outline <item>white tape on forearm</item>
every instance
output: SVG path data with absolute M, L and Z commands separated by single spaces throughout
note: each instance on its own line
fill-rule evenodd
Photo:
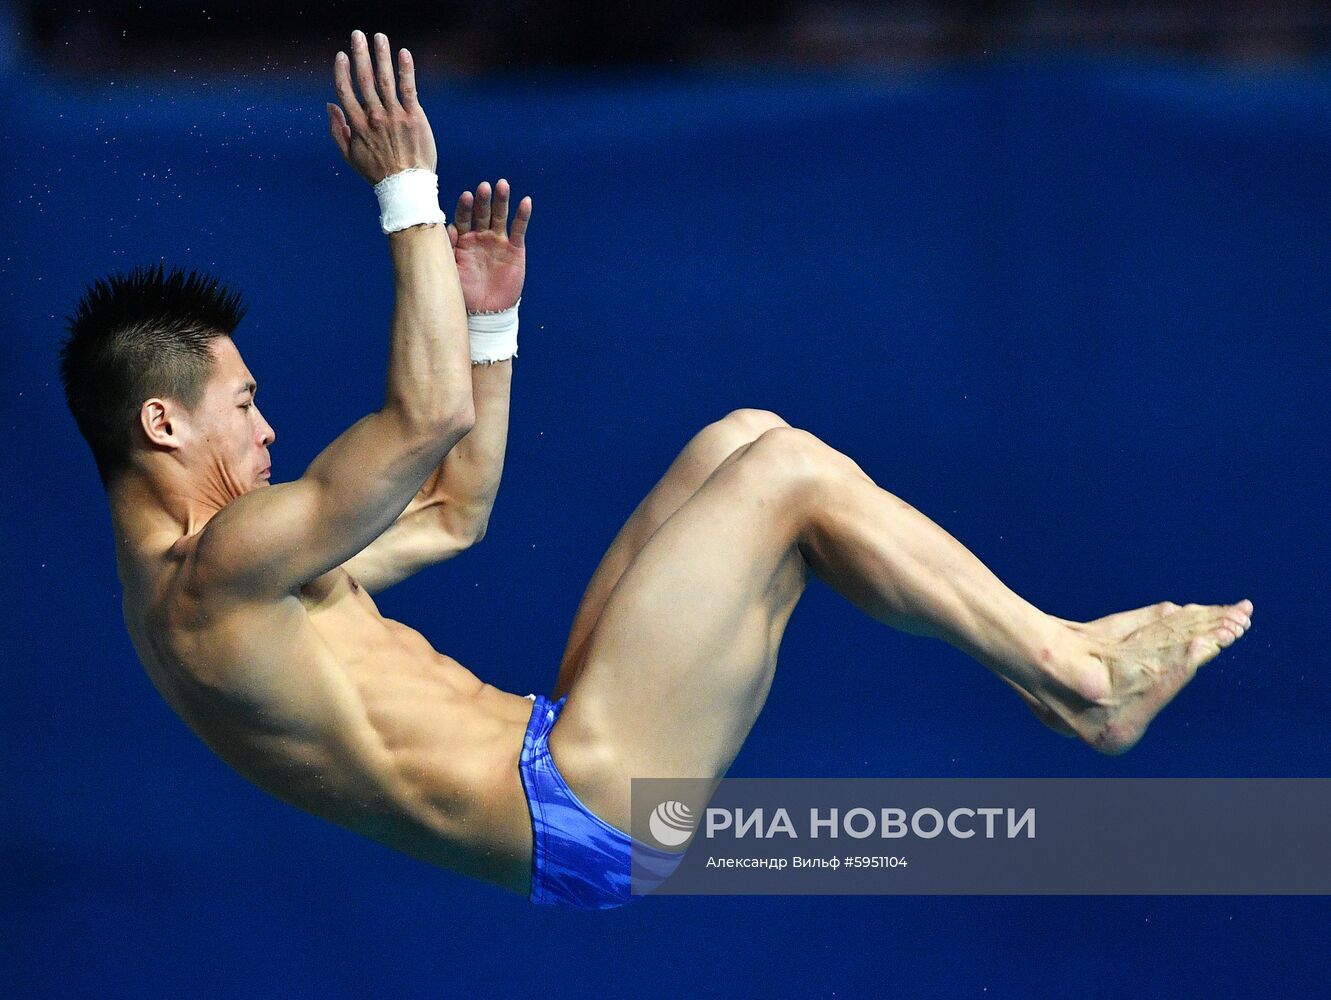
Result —
M 469 313 L 467 321 L 472 363 L 491 363 L 512 358 L 517 355 L 518 312 L 521 299 L 511 307 L 498 312 L 478 313 Z
M 421 224 L 444 224 L 445 217 L 438 203 L 438 178 L 434 172 L 423 168 L 412 167 L 388 176 L 373 186 L 380 205 L 380 221 L 382 232 L 388 234 Z

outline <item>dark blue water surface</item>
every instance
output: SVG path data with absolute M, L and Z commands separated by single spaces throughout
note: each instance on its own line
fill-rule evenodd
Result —
M 506 480 L 481 546 L 382 595 L 380 605 L 491 682 L 519 693 L 550 690 L 571 614 L 604 546 L 693 431 L 738 405 L 771 408 L 851 455 L 877 480 L 955 533 L 1015 589 L 1052 614 L 1082 619 L 1162 600 L 1256 602 L 1253 632 L 1200 674 L 1127 757 L 1104 759 L 1043 729 L 1000 681 L 946 645 L 887 631 L 817 584 L 793 617 L 769 701 L 732 773 L 741 776 L 1328 776 L 1327 527 L 1331 286 L 1331 68 L 1257 73 L 1149 63 L 1053 61 L 966 66 L 873 78 L 782 76 L 421 83 L 447 192 L 503 175 L 536 202 Z M 273 76 L 232 81 L 164 78 L 93 85 L 22 76 L 2 82 L 5 249 L 0 258 L 5 633 L 2 995 L 8 996 L 461 997 L 1312 995 L 1326 985 L 1331 903 L 1321 898 L 656 898 L 607 915 L 551 912 L 408 859 L 279 803 L 228 770 L 174 717 L 142 674 L 121 624 L 109 520 L 90 457 L 63 405 L 54 364 L 62 318 L 91 278 L 157 259 L 212 270 L 244 290 L 253 308 L 236 336 L 276 430 L 274 479 L 294 478 L 331 438 L 382 401 L 393 280 L 371 192 L 342 162 L 325 131 L 322 84 Z

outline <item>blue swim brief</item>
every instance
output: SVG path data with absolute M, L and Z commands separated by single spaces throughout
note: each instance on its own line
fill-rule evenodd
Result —
M 548 744 L 549 734 L 562 711 L 567 698 L 553 702 L 537 694 L 524 740 L 519 767 L 531 814 L 533 833 L 533 858 L 531 902 L 589 909 L 610 909 L 632 900 L 631 848 L 639 863 L 638 892 L 649 891 L 669 876 L 684 855 L 671 853 L 634 840 L 587 809 L 573 793 L 552 759 Z

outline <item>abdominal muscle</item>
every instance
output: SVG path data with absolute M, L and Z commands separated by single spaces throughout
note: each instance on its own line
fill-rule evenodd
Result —
M 456 661 L 435 651 L 419 632 L 381 616 L 375 603 L 340 567 L 304 586 L 298 595 L 276 602 L 220 608 L 168 586 L 155 612 L 137 617 L 126 588 L 126 621 L 146 669 L 165 699 L 204 741 L 236 770 L 282 800 L 431 863 L 525 894 L 530 878 L 532 827 L 517 765 L 532 702 L 489 686 Z

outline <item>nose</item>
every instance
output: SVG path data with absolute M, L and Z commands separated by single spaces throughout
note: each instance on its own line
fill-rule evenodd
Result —
M 272 445 L 276 436 L 275 431 L 258 410 L 256 406 L 255 411 L 258 418 L 257 425 L 259 432 L 260 442 L 263 446 L 267 447 Z

